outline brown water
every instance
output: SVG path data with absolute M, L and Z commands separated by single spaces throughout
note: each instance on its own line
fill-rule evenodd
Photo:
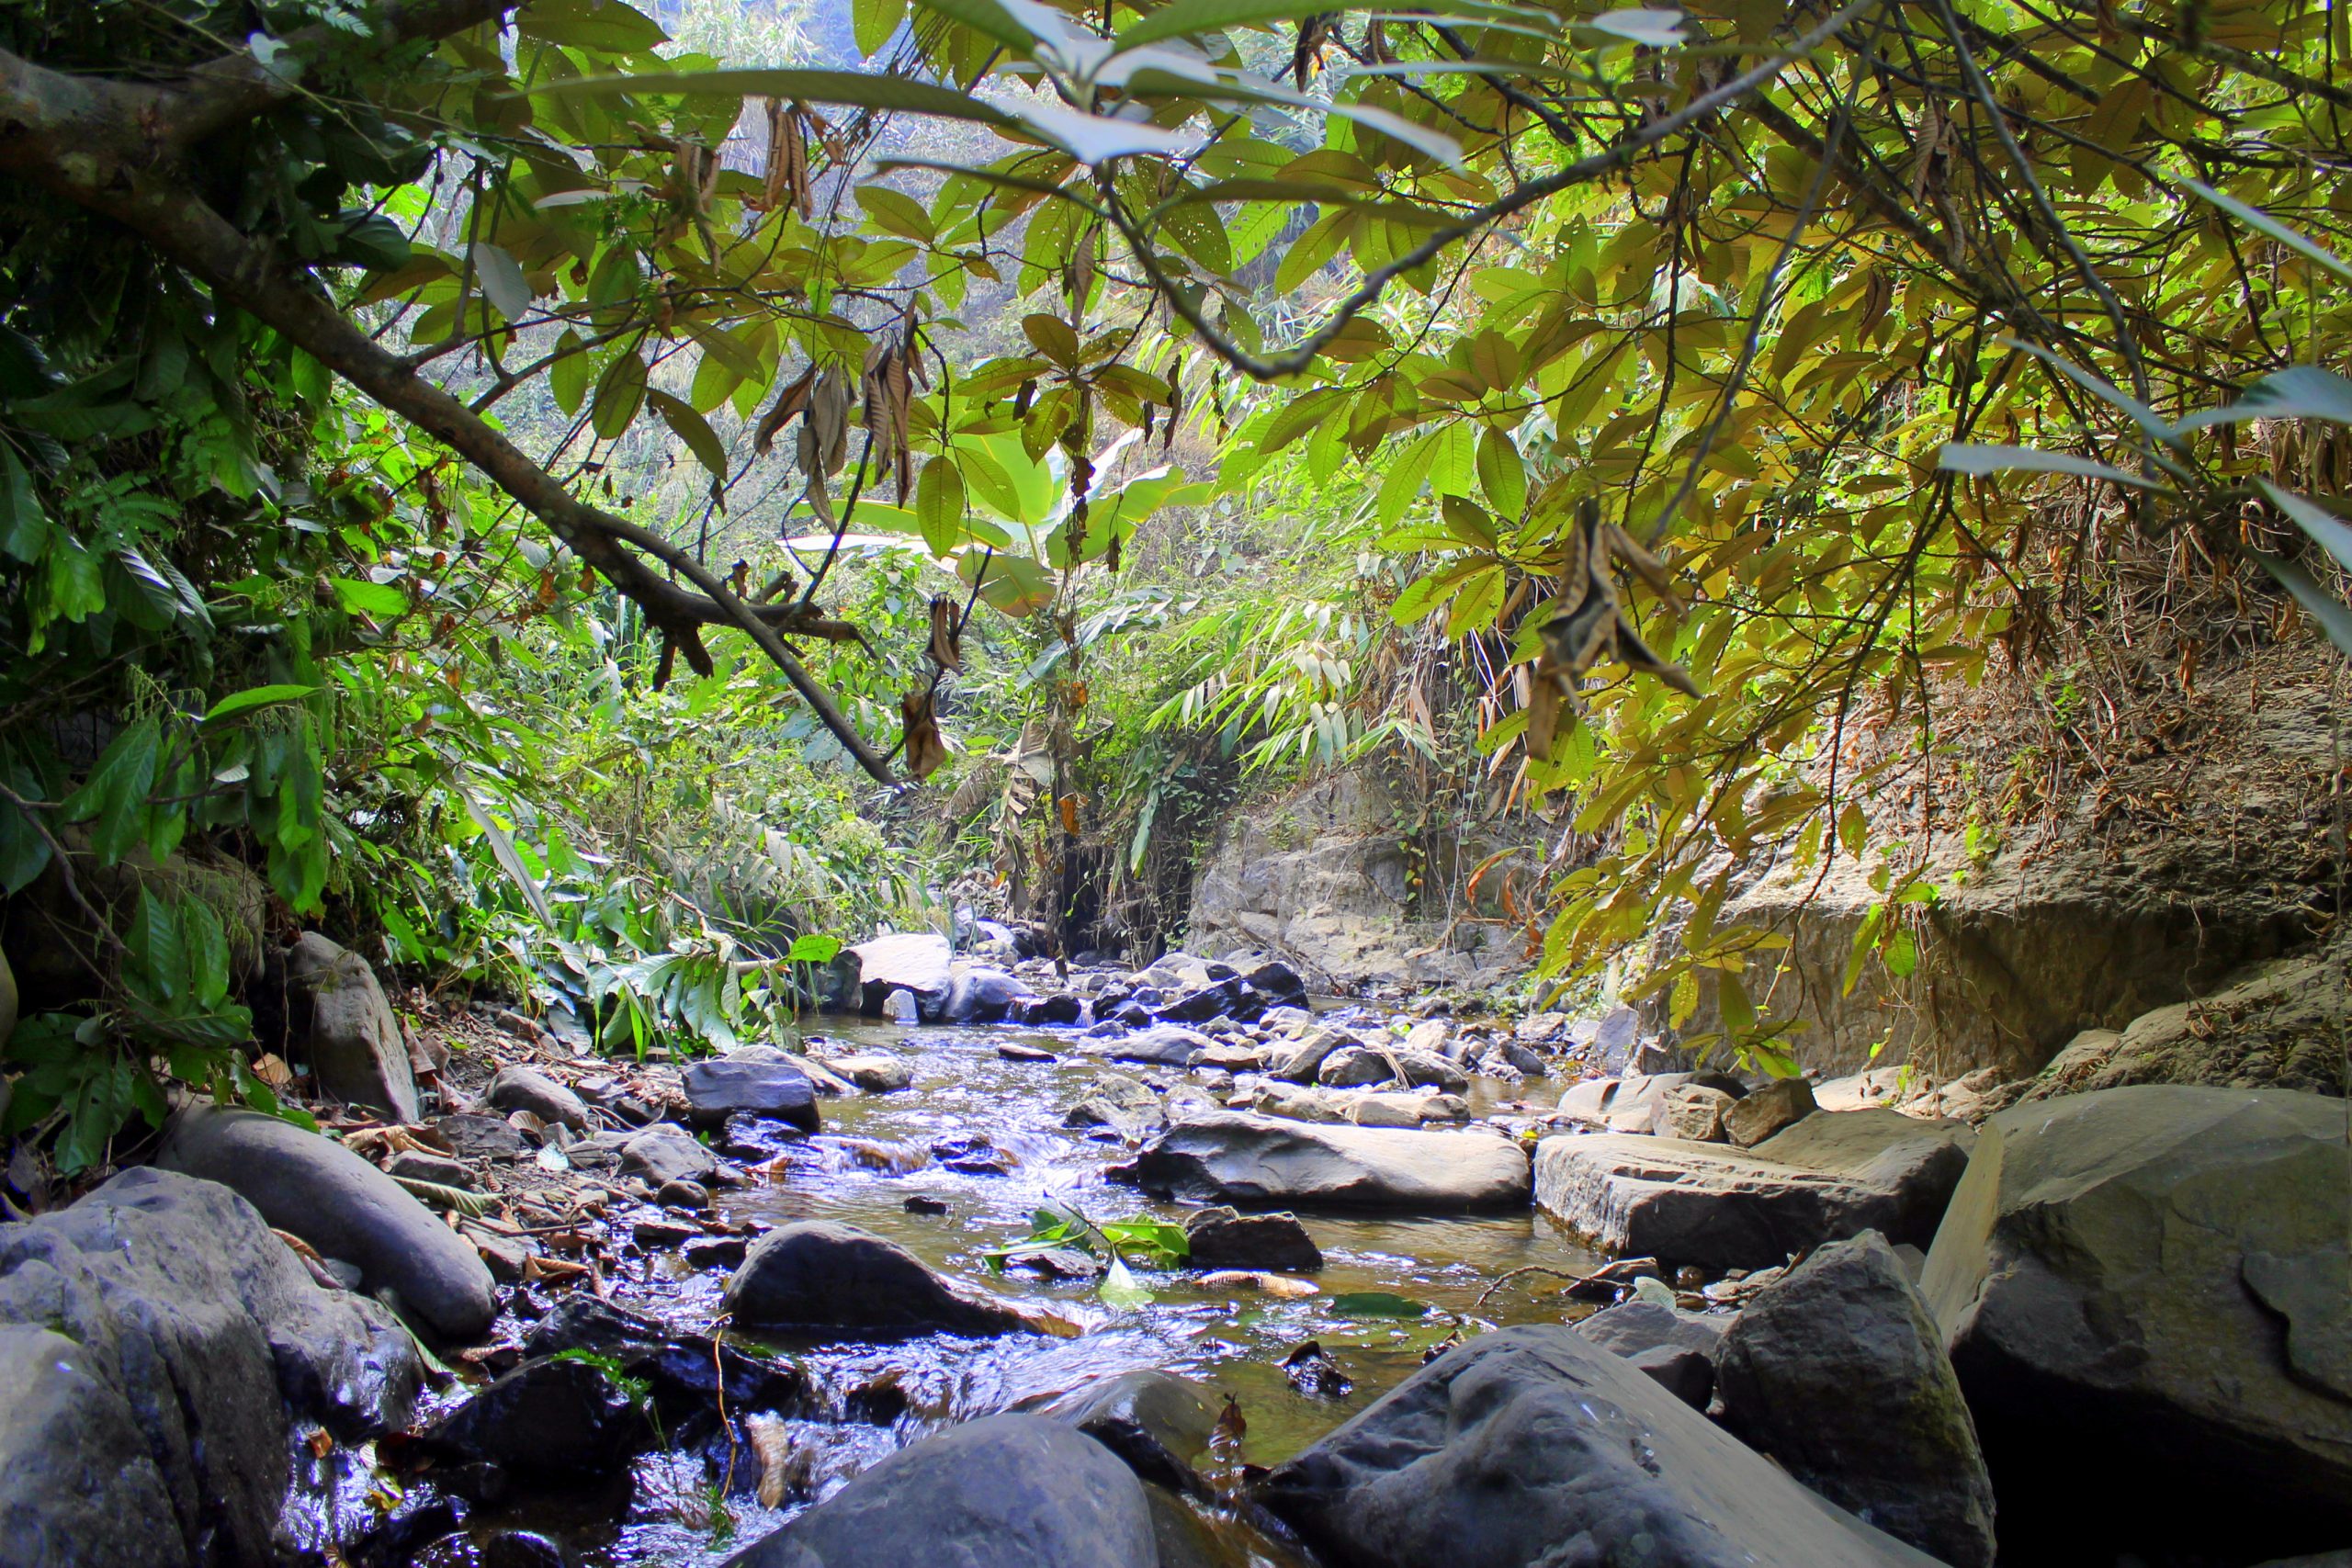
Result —
M 720 1199 L 720 1213 L 777 1223 L 816 1217 L 851 1223 L 900 1243 L 943 1272 L 1046 1310 L 1084 1330 L 1073 1337 L 1012 1336 L 984 1342 L 938 1336 L 877 1345 L 776 1345 L 800 1359 L 825 1395 L 820 1415 L 793 1424 L 794 1438 L 816 1450 L 816 1495 L 935 1427 L 1118 1371 L 1156 1367 L 1198 1379 L 1238 1401 L 1248 1425 L 1237 1460 L 1268 1465 L 1293 1455 L 1408 1376 L 1437 1344 L 1494 1325 L 1578 1316 L 1554 1278 L 1527 1276 L 1488 1292 L 1501 1276 L 1525 1265 L 1584 1273 L 1603 1261 L 1535 1210 L 1492 1216 L 1416 1218 L 1362 1213 L 1301 1215 L 1327 1259 L 1312 1297 L 1275 1300 L 1250 1290 L 1205 1290 L 1193 1276 L 1136 1270 L 1153 1301 L 1123 1310 L 1102 1304 L 1092 1281 L 1047 1281 L 1020 1273 L 991 1275 L 982 1255 L 1028 1234 L 1033 1212 L 1050 1202 L 1102 1222 L 1147 1213 L 1181 1222 L 1184 1210 L 1105 1180 L 1102 1169 L 1131 1152 L 1062 1126 L 1065 1110 L 1117 1078 L 1175 1086 L 1189 1074 L 1067 1054 L 1079 1043 L 1069 1032 L 986 1028 L 863 1026 L 827 1032 L 844 1045 L 908 1059 L 915 1078 L 909 1090 L 825 1100 L 822 1133 L 786 1144 L 778 1168 Z M 474 1514 L 470 1538 L 499 1523 L 561 1533 L 589 1564 L 715 1565 L 808 1504 L 769 1511 L 738 1495 L 715 1513 L 701 1456 L 659 1456 L 639 1465 L 626 1521 L 614 1527 L 608 1500 L 578 1499 L 566 1519 L 541 1504 Z M 614 1298 L 699 1328 L 718 1316 L 726 1275 L 659 1256 L 612 1284 Z M 1317 1341 L 1354 1386 L 1343 1398 L 1311 1397 L 1292 1388 L 1279 1362 L 1306 1340 Z M 929 1156 L 933 1139 L 983 1135 L 1016 1161 L 1006 1175 L 959 1175 Z M 890 1378 L 909 1396 L 905 1414 L 887 1426 L 852 1419 L 845 1409 L 854 1390 Z M 471 1539 L 455 1536 L 413 1558 L 423 1568 L 464 1568 L 480 1561 Z M 1370 1292 L 1427 1307 L 1417 1318 L 1343 1309 L 1342 1298 Z M 1290 1562 L 1239 1531 L 1226 1548 L 1232 1564 Z M 995 1048 L 1012 1040 L 1066 1054 L 1051 1063 L 1007 1061 Z M 1481 1079 L 1470 1098 L 1482 1115 L 1515 1091 Z M 904 1201 L 920 1195 L 945 1204 L 940 1215 L 910 1214 Z

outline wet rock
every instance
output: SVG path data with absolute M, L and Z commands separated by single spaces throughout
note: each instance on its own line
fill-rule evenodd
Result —
M 1954 1568 L 1990 1568 L 1995 1553 L 1993 1491 L 1970 1415 L 1935 1321 L 1890 1247 L 1875 1232 L 1821 1247 L 1751 1299 L 1722 1338 L 1716 1375 L 1727 1427 L 1815 1491 Z
M 901 1057 L 878 1054 L 863 1054 L 831 1058 L 825 1065 L 867 1093 L 887 1093 L 903 1090 L 911 1086 L 913 1075 L 910 1065 Z
M 1353 1047 L 1334 1051 L 1322 1061 L 1317 1071 L 1317 1081 L 1327 1087 L 1371 1087 L 1400 1081 L 1408 1086 L 1428 1087 L 1456 1094 L 1467 1090 L 1468 1079 L 1460 1069 L 1442 1056 L 1398 1048 Z
M 374 1110 L 404 1123 L 420 1120 L 420 1106 L 405 1038 L 374 973 L 365 959 L 316 932 L 304 932 L 290 947 L 268 960 L 264 985 L 275 981 L 283 987 L 288 1043 L 293 1055 L 311 1065 L 321 1092 L 334 1100 Z
M 1715 1385 L 1715 1356 L 1732 1317 L 1687 1313 L 1660 1303 L 1636 1300 L 1611 1307 L 1579 1321 L 1574 1327 L 1588 1339 L 1623 1358 L 1690 1407 L 1705 1411 Z
M 1672 1564 L 1676 1568 L 1751 1568 L 1759 1563 L 1810 1568 L 1932 1568 L 1930 1560 L 1818 1499 L 1623 1361 L 1564 1325 L 1505 1328 L 1450 1351 L 1343 1427 L 1272 1472 L 1257 1495 L 1328 1560 L 1374 1568 L 1535 1568 L 1535 1564 Z
M 1000 1415 L 950 1428 L 885 1459 L 829 1498 L 729 1561 L 727 1568 L 904 1568 L 921 1562 L 975 1568 L 1159 1568 L 1150 1513 L 1142 1483 L 1102 1446 L 1059 1422 L 1028 1415 Z
M 486 1098 L 492 1107 L 504 1111 L 526 1111 L 546 1122 L 559 1123 L 576 1132 L 586 1132 L 590 1117 L 585 1104 L 574 1091 L 560 1084 L 537 1069 L 522 1066 L 511 1066 L 501 1070 L 493 1079 Z
M 1654 1103 L 1651 1131 L 1658 1136 L 1699 1143 L 1726 1142 L 1723 1122 L 1726 1110 L 1736 1102 L 1733 1096 L 1719 1089 L 1703 1084 L 1685 1083 L 1669 1089 Z
M 170 1489 L 121 1392 L 99 1376 L 79 1344 L 37 1326 L 0 1326 L 0 1562 L 15 1568 L 72 1563 L 95 1568 L 180 1568 L 190 1562 L 190 1542 L 181 1534 Z
M 949 1211 L 949 1205 L 941 1200 L 924 1195 L 915 1195 L 902 1199 L 901 1207 L 904 1212 L 913 1215 L 933 1216 L 945 1215 Z
M 2057 1562 L 2111 1558 L 2120 1549 L 2165 1559 L 2206 1553 L 2228 1562 L 2337 1548 L 2352 1537 L 2352 1288 L 2346 1280 L 2345 1216 L 2352 1208 L 2343 1100 L 2289 1091 L 2142 1085 L 2021 1105 L 1990 1118 L 1929 1255 L 1922 1288 L 1944 1330 L 2001 1499 L 2003 1540 Z
M 816 1132 L 821 1124 L 814 1083 L 804 1069 L 775 1047 L 749 1046 L 718 1056 L 691 1061 L 680 1073 L 691 1121 L 700 1126 L 719 1126 L 731 1115 L 741 1113 L 783 1122 L 804 1132 Z
M 949 993 L 941 1010 L 941 1021 L 950 1023 L 988 1023 L 1004 1021 L 1018 1004 L 1035 999 L 1026 987 L 1001 970 L 974 965 L 967 969 L 958 967 L 952 976 Z
M 403 1309 L 444 1338 L 470 1340 L 487 1328 L 494 1314 L 493 1281 L 475 1251 L 396 1182 L 339 1144 L 261 1112 L 219 1109 L 198 1102 L 181 1111 L 168 1126 L 155 1162 L 164 1168 L 220 1182 L 248 1201 L 271 1225 L 300 1236 L 321 1253 L 358 1265 L 369 1292 L 391 1292 Z
M 649 1315 L 579 1292 L 566 1297 L 526 1334 L 522 1348 L 535 1358 L 579 1350 L 616 1362 L 625 1375 L 647 1382 L 665 1421 L 673 1421 L 697 1409 L 714 1409 L 722 1396 L 729 1411 L 789 1408 L 806 1393 L 807 1377 L 792 1363 L 748 1355 L 707 1335 L 679 1331 Z
M 473 1190 L 479 1185 L 472 1170 L 458 1159 L 418 1150 L 404 1150 L 395 1155 L 384 1168 L 388 1175 L 407 1180 L 424 1182 L 459 1190 Z
M 495 1281 L 509 1285 L 522 1282 L 528 1269 L 532 1251 L 522 1239 L 471 1227 L 460 1233 L 474 1248 Z
M 954 982 L 952 947 L 945 937 L 927 932 L 885 934 L 846 951 L 858 959 L 864 1010 L 869 1016 L 883 1016 L 886 1001 L 893 991 L 903 989 L 911 995 L 923 1021 L 936 1021 L 942 1017 Z
M 510 1161 L 525 1157 L 529 1151 L 519 1132 L 501 1118 L 475 1113 L 460 1113 L 439 1117 L 433 1124 L 461 1158 Z
M 906 1249 L 854 1227 L 831 1222 L 802 1221 L 780 1227 L 761 1238 L 726 1288 L 725 1305 L 739 1326 L 850 1334 L 944 1332 L 984 1336 L 1021 1330 L 1027 1325 L 1013 1309 L 978 1290 L 945 1281 Z
M 1340 1051 L 1361 1047 L 1361 1042 L 1346 1032 L 1330 1027 L 1314 1027 L 1286 1044 L 1272 1046 L 1267 1055 L 1266 1070 L 1270 1077 L 1301 1084 L 1313 1082 L 1326 1058 Z
M 1303 979 L 1295 969 L 1282 961 L 1270 959 L 1246 970 L 1246 983 L 1271 1007 L 1306 1010 L 1308 1000 L 1307 988 Z
M 534 1531 L 509 1529 L 497 1531 L 481 1547 L 480 1568 L 571 1568 L 571 1560 L 558 1541 Z
M 1219 1043 L 1210 1046 L 1195 1058 L 1193 1066 L 1197 1070 L 1219 1070 L 1230 1074 L 1237 1071 L 1254 1071 L 1262 1065 L 1262 1052 L 1255 1046 Z
M 1263 1113 L 1308 1122 L 1388 1128 L 1414 1128 L 1432 1123 L 1457 1123 L 1470 1120 L 1469 1102 L 1460 1096 L 1430 1090 L 1401 1092 L 1309 1088 L 1277 1082 L 1261 1082 L 1251 1100 L 1251 1108 Z
M 1140 1062 L 1188 1067 L 1216 1043 L 1195 1031 L 1174 1024 L 1156 1024 L 1086 1048 L 1087 1054 L 1116 1060 Z
M 662 1208 L 695 1212 L 707 1208 L 710 1202 L 709 1190 L 699 1182 L 683 1178 L 666 1180 L 657 1189 L 656 1201 Z
M 1530 1188 L 1527 1156 L 1514 1143 L 1481 1133 L 1426 1132 L 1304 1123 L 1254 1114 L 1217 1112 L 1172 1127 L 1146 1145 L 1133 1163 L 1106 1173 L 1153 1192 L 1245 1207 L 1354 1206 L 1449 1212 L 1506 1207 L 1525 1202 Z
M 720 1168 L 717 1157 L 681 1126 L 665 1122 L 626 1134 L 603 1135 L 617 1140 L 620 1168 L 624 1173 L 642 1177 L 657 1190 L 674 1181 L 708 1182 Z
M 1352 1382 L 1317 1340 L 1308 1340 L 1288 1352 L 1281 1361 L 1286 1382 L 1300 1393 L 1311 1398 L 1333 1400 L 1343 1398 L 1352 1391 Z
M 424 1372 L 411 1338 L 377 1303 L 320 1287 L 251 1206 L 221 1185 L 153 1168 L 122 1172 L 71 1206 L 0 1228 L 0 1563 L 107 1568 L 276 1561 L 271 1537 L 290 1482 L 291 1415 L 322 1422 L 340 1438 L 356 1441 L 406 1425 Z
M 1043 1402 L 1018 1407 L 1076 1428 L 1118 1456 L 1140 1479 L 1183 1493 L 1204 1491 L 1193 1467 L 1194 1461 L 1209 1445 L 1216 1417 L 1207 1387 L 1195 1382 L 1159 1371 L 1136 1371 L 1099 1379 Z
M 585 1359 L 553 1355 L 527 1361 L 489 1384 L 426 1429 L 423 1441 L 435 1453 L 462 1461 L 494 1465 L 512 1477 L 534 1483 L 563 1483 L 599 1479 L 619 1472 L 638 1451 L 651 1444 L 655 1434 L 645 1412 L 599 1367 Z
M 1243 1215 L 1231 1209 L 1219 1207 L 1202 1211 L 1187 1217 L 1184 1229 L 1190 1247 L 1187 1268 L 1204 1270 L 1231 1269 L 1308 1272 L 1319 1270 L 1325 1262 L 1321 1252 L 1295 1215 L 1280 1213 Z
M 919 1000 L 914 993 L 902 987 L 890 989 L 884 1000 L 877 1015 L 903 1026 L 913 1027 L 922 1022 Z
M 1726 1141 L 1740 1148 L 1752 1148 L 1815 1112 L 1815 1107 L 1810 1084 L 1803 1077 L 1777 1079 L 1747 1094 L 1723 1111 L 1723 1126 Z
M 1024 998 L 1012 1005 L 1008 1015 L 1011 1021 L 1025 1027 L 1070 1027 L 1080 1022 L 1085 1006 L 1077 995 L 1062 993 L 1042 998 Z
M 1610 1251 L 1715 1268 L 1757 1268 L 1776 1264 L 1805 1247 L 1875 1229 L 1911 1242 L 1934 1224 L 1967 1162 L 1969 1130 L 1956 1123 L 1928 1123 L 1883 1111 L 1819 1113 L 1751 1152 L 1639 1134 L 1566 1135 L 1543 1139 L 1535 1154 L 1537 1203 Z
M 1158 1009 L 1154 1016 L 1160 1021 L 1185 1024 L 1198 1024 L 1213 1019 L 1230 1018 L 1246 1021 L 1256 1018 L 1263 1012 L 1264 1003 L 1243 980 L 1236 976 L 1187 991 Z
M 1313 1013 L 1303 1005 L 1273 1006 L 1258 1021 L 1262 1027 L 1278 1032 L 1303 1028 L 1312 1025 Z
M 1052 1051 L 1031 1045 L 1014 1043 L 999 1043 L 996 1047 L 1000 1058 L 1012 1061 L 1035 1063 L 1046 1063 L 1058 1060 L 1057 1055 Z
M 1065 1112 L 1062 1124 L 1069 1129 L 1098 1129 L 1104 1141 L 1136 1142 L 1161 1122 L 1156 1105 L 1147 1108 L 1127 1104 L 1102 1096 L 1092 1096 L 1077 1102 Z
M 931 1156 L 944 1168 L 962 1174 L 982 1176 L 1001 1176 L 1009 1174 L 1019 1164 L 1016 1157 L 984 1136 L 957 1135 L 933 1141 L 930 1146 Z

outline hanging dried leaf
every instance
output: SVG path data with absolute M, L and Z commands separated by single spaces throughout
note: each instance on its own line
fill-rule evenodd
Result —
M 931 600 L 931 631 L 928 653 L 933 661 L 942 669 L 961 674 L 964 668 L 960 644 L 960 623 L 956 605 L 952 597 L 941 593 Z
M 785 387 L 766 412 L 763 414 L 754 430 L 754 451 L 763 456 L 767 455 L 776 434 L 798 412 L 809 405 L 813 388 L 819 377 L 812 367 Z
M 946 750 L 933 715 L 933 694 L 926 688 L 910 691 L 901 697 L 904 756 L 907 771 L 919 781 L 926 778 L 946 761 Z
M 1059 818 L 1065 833 L 1073 837 L 1079 834 L 1079 812 L 1081 797 L 1073 793 L 1062 795 L 1057 803 Z

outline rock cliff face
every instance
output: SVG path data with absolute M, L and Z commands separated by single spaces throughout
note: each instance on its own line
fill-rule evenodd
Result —
M 1507 841 L 1446 831 L 1400 832 L 1401 793 L 1365 773 L 1348 773 L 1320 781 L 1282 802 L 1247 805 L 1229 819 L 1194 877 L 1187 943 L 1194 951 L 1211 954 L 1235 947 L 1261 948 L 1295 964 L 1317 988 L 1351 990 L 1368 984 L 1499 986 L 1520 977 L 1525 961 L 1511 926 L 1457 905 L 1449 914 L 1446 897 L 1422 891 L 1429 884 L 1454 884 Z

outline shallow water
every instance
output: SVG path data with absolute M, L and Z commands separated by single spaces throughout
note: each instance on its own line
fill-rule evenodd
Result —
M 909 1060 L 914 1082 L 906 1091 L 825 1100 L 820 1134 L 782 1142 L 783 1156 L 717 1201 L 721 1215 L 779 1222 L 818 1217 L 853 1224 L 897 1241 L 950 1277 L 976 1282 L 1084 1328 L 1075 1338 L 1017 1335 L 983 1342 L 937 1336 L 884 1344 L 774 1346 L 799 1359 L 824 1394 L 815 1418 L 792 1423 L 794 1439 L 815 1450 L 812 1497 L 934 1427 L 1124 1370 L 1156 1367 L 1199 1379 L 1238 1403 L 1248 1431 L 1226 1462 L 1278 1463 L 1372 1403 L 1455 1333 L 1582 1314 L 1544 1275 L 1495 1282 L 1522 1266 L 1583 1273 L 1605 1262 L 1534 1210 L 1488 1216 L 1419 1218 L 1308 1213 L 1300 1215 L 1327 1258 L 1313 1296 L 1277 1300 L 1249 1290 L 1209 1290 L 1184 1274 L 1135 1271 L 1155 1300 L 1123 1311 L 1101 1303 L 1093 1281 L 1046 1280 L 1020 1271 L 991 1276 L 983 1254 L 1023 1236 L 1042 1203 L 1073 1207 L 1098 1223 L 1147 1213 L 1181 1222 L 1186 1210 L 1104 1179 L 1103 1169 L 1132 1152 L 1061 1125 L 1065 1110 L 1118 1078 L 1170 1087 L 1190 1079 L 1184 1071 L 1078 1056 L 1072 1032 L 992 1028 L 858 1026 L 824 1032 L 840 1045 Z M 807 1496 L 777 1512 L 734 1495 L 716 1513 L 701 1458 L 661 1456 L 639 1464 L 626 1522 L 615 1528 L 611 1497 L 475 1511 L 468 1530 L 411 1557 L 421 1568 L 466 1568 L 481 1561 L 474 1542 L 496 1526 L 536 1529 L 565 1539 L 585 1564 L 714 1565 L 808 1505 Z M 699 1328 L 718 1316 L 725 1272 L 694 1269 L 674 1255 L 646 1258 L 611 1283 L 613 1298 Z M 1279 1362 L 1305 1341 L 1316 1340 L 1354 1386 L 1343 1398 L 1311 1397 L 1292 1388 Z M 983 1135 L 1016 1161 L 1003 1176 L 946 1170 L 929 1156 L 933 1139 Z M 895 1379 L 907 1410 L 887 1426 L 854 1419 L 852 1394 L 877 1379 Z M 1429 1308 L 1418 1318 L 1342 1309 L 1338 1298 L 1380 1292 Z M 1060 1052 L 1054 1062 L 1007 1061 L 996 1050 L 1009 1041 Z M 1470 1099 L 1483 1115 L 1514 1090 L 1479 1079 Z M 904 1201 L 921 1195 L 946 1206 L 939 1215 L 908 1213 Z M 1231 1562 L 1285 1561 L 1235 1545 Z

